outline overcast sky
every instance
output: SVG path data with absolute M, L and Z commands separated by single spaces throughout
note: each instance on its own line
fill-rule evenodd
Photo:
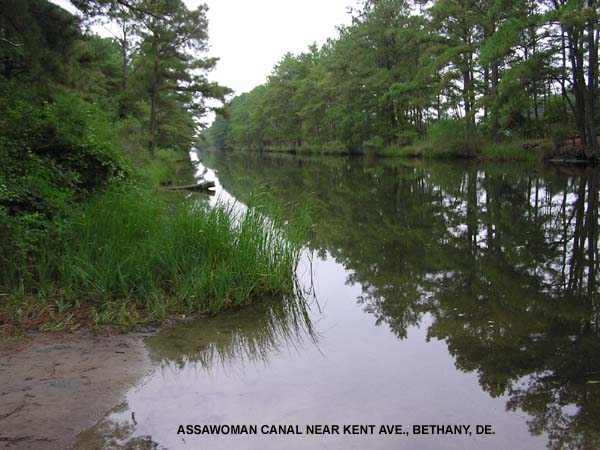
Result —
M 214 80 L 232 88 L 238 93 L 245 92 L 264 82 L 273 67 L 286 52 L 298 53 L 305 50 L 313 41 L 322 44 L 329 38 L 336 36 L 336 25 L 349 24 L 350 18 L 346 11 L 346 7 L 353 4 L 354 0 L 208 0 L 209 38 L 212 54 L 221 58 L 212 76 Z M 189 0 L 186 2 L 191 8 L 201 2 Z
M 216 68 L 211 75 L 211 79 L 231 88 L 238 94 L 249 90 L 265 81 L 272 68 L 286 52 L 298 53 L 305 50 L 313 41 L 322 44 L 330 37 L 336 37 L 336 25 L 350 24 L 350 17 L 347 13 L 347 6 L 355 5 L 357 0 L 184 0 L 191 9 L 202 3 L 208 4 L 210 55 L 221 58 Z M 68 5 L 68 0 L 51 0 L 62 6 Z

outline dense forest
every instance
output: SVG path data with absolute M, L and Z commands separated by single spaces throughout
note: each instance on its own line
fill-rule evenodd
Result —
M 140 309 L 164 317 L 172 308 L 215 311 L 228 304 L 247 302 L 256 292 L 275 291 L 291 283 L 293 245 L 275 253 L 274 221 L 265 229 L 262 218 L 249 212 L 241 230 L 226 210 L 203 211 L 190 202 L 167 202 L 155 193 L 160 184 L 170 180 L 177 166 L 188 160 L 188 152 L 196 140 L 201 116 L 218 107 L 230 90 L 206 78 L 218 59 L 205 56 L 208 44 L 206 4 L 190 11 L 182 0 L 72 0 L 80 12 L 77 16 L 46 0 L 0 0 L 0 298 L 0 332 L 13 324 L 37 327 L 47 322 L 76 321 L 78 316 L 98 322 L 138 320 Z M 233 269 L 242 255 L 252 268 L 241 274 Z M 113 34 L 104 38 L 91 31 L 101 26 Z M 261 246 L 254 245 L 254 239 L 261 239 Z
M 594 0 L 366 0 L 352 10 L 352 25 L 339 27 L 339 36 L 319 48 L 315 45 L 299 55 L 286 54 L 274 68 L 266 83 L 233 99 L 228 105 L 225 117 L 219 117 L 206 135 L 209 146 L 226 149 L 359 153 L 372 151 L 382 154 L 420 154 L 460 156 L 478 155 L 487 147 L 491 154 L 516 147 L 516 153 L 525 148 L 545 147 L 555 152 L 568 143 L 571 153 L 591 158 L 597 154 L 598 34 L 598 2 Z

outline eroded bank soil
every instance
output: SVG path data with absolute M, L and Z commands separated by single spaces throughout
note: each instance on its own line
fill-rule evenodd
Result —
M 58 449 L 63 450 L 71 448 L 78 434 L 93 426 L 121 401 L 126 390 L 143 378 L 150 365 L 142 334 L 114 335 L 96 335 L 90 332 L 65 334 L 41 334 L 16 342 L 0 344 L 0 449 L 28 449 L 35 450 Z

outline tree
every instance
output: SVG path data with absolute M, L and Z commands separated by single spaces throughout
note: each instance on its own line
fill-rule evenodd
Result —
M 78 18 L 70 14 L 58 6 L 43 0 L 3 0 L 0 4 L 0 64 L 1 74 L 7 81 L 15 78 L 34 81 L 38 87 L 52 81 L 65 81 L 68 63 L 75 41 L 80 35 Z
M 167 115 L 160 112 L 169 112 L 169 117 L 178 116 L 181 120 L 186 114 L 197 117 L 219 108 L 206 105 L 206 99 L 224 100 L 231 90 L 208 80 L 207 74 L 217 64 L 217 58 L 208 58 L 204 56 L 208 48 L 207 20 L 206 16 L 207 6 L 202 4 L 191 12 L 181 0 L 73 0 L 73 4 L 89 17 L 106 17 L 118 23 L 122 33 L 116 38 L 122 51 L 123 67 L 123 90 L 128 88 L 130 77 L 130 65 L 136 73 L 136 77 L 148 94 L 150 106 L 148 151 L 152 159 L 159 141 L 169 135 L 177 137 L 183 133 L 190 142 L 192 136 L 187 136 L 189 129 L 196 128 L 193 122 L 185 121 L 179 126 L 174 120 L 167 124 L 161 118 L 168 120 Z M 133 60 L 129 46 L 136 37 L 139 41 L 138 55 Z
M 546 16 L 548 24 L 558 23 L 564 40 L 564 47 L 563 51 L 570 67 L 563 63 L 566 70 L 563 75 L 571 85 L 575 103 L 571 102 L 571 107 L 574 113 L 578 132 L 582 145 L 588 158 L 596 158 L 598 154 L 598 145 L 595 127 L 596 123 L 597 74 L 598 56 L 598 43 L 599 37 L 596 31 L 596 25 L 598 21 L 598 4 L 596 0 L 551 0 L 547 1 L 550 10 Z M 571 73 L 567 74 L 569 68 Z
M 255 140 L 245 148 L 281 147 L 325 150 L 340 145 L 348 152 L 359 152 L 388 145 L 402 146 L 427 133 L 429 144 L 436 144 L 436 129 L 431 127 L 435 121 L 459 121 L 460 133 L 475 143 L 471 152 L 450 149 L 451 153 L 477 155 L 484 135 L 494 140 L 550 137 L 557 148 L 577 130 L 581 145 L 573 138 L 573 149 L 583 149 L 588 159 L 597 155 L 598 39 L 598 0 L 370 0 L 363 0 L 358 8 L 352 10 L 352 25 L 338 28 L 339 36 L 330 40 L 320 49 L 312 48 L 306 53 L 284 56 L 262 88 L 254 92 L 251 102 L 231 102 L 229 133 L 251 137 L 260 134 L 245 132 L 250 123 L 242 117 L 252 117 L 254 127 L 263 128 L 262 141 Z M 243 114 L 235 114 L 235 109 L 243 106 Z
M 190 11 L 181 0 L 147 0 L 142 2 L 137 16 L 140 24 L 141 43 L 140 48 L 140 60 L 150 98 L 150 123 L 149 154 L 152 159 L 155 153 L 159 123 L 159 109 L 164 106 L 164 98 L 176 96 L 184 103 L 187 110 L 197 116 L 203 115 L 210 109 L 205 102 L 208 97 L 223 101 L 230 90 L 207 80 L 207 74 L 217 63 L 217 58 L 201 58 L 201 54 L 206 52 L 208 36 L 207 32 L 206 5 L 200 5 L 195 11 Z

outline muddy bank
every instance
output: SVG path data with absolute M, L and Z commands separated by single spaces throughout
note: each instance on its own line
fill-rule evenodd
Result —
M 110 336 L 96 335 L 90 332 L 67 334 L 40 334 L 22 341 L 0 344 L 0 449 L 28 449 L 35 450 L 58 449 L 63 450 L 72 447 L 76 437 L 80 432 L 93 426 L 121 401 L 126 390 L 140 380 L 149 369 L 150 365 L 142 334 L 114 335 Z

